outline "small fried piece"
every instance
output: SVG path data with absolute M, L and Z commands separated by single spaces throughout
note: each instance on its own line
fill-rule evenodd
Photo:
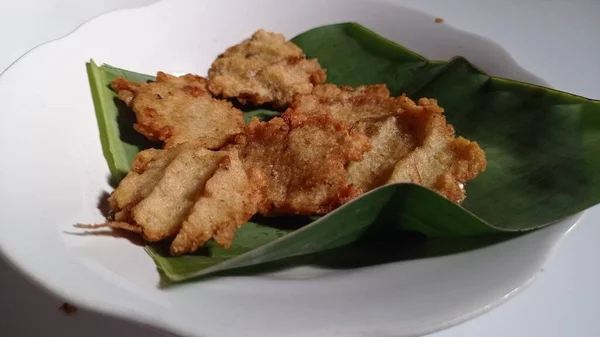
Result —
M 78 311 L 78 307 L 74 305 L 67 302 L 64 302 L 58 309 L 64 312 L 65 314 L 70 315 L 74 314 Z
M 219 163 L 226 154 L 209 150 L 196 146 L 186 146 L 165 168 L 161 179 L 153 188 L 151 193 L 142 200 L 131 210 L 132 220 L 138 225 L 142 227 L 144 238 L 149 241 L 157 241 L 177 234 L 194 203 L 197 194 L 218 168 Z
M 431 188 L 455 202 L 460 202 L 466 197 L 462 185 L 485 170 L 486 162 L 484 153 L 478 145 L 463 138 L 455 138 L 453 127 L 446 123 L 442 108 L 438 106 L 436 100 L 423 98 L 416 103 L 404 95 L 400 97 L 390 97 L 385 85 L 362 86 L 354 88 L 325 84 L 317 87 L 309 95 L 297 95 L 291 106 L 284 114 L 284 118 L 298 121 L 312 116 L 327 115 L 347 124 L 355 130 L 362 132 L 368 136 L 373 149 L 365 154 L 362 161 L 349 164 L 347 168 L 351 182 L 366 191 L 388 183 L 401 182 L 411 182 Z
M 190 211 L 179 232 L 172 243 L 170 250 L 172 255 L 181 255 L 196 250 L 212 237 L 222 248 L 230 248 L 237 227 L 247 222 L 257 211 L 257 206 L 260 200 L 260 194 L 248 178 L 237 152 L 233 149 L 228 156 L 223 158 L 216 172 L 207 182 L 194 205 Z
M 155 242 L 176 235 L 193 204 L 198 192 L 219 167 L 219 163 L 228 154 L 223 151 L 211 151 L 203 148 L 199 145 L 191 143 L 186 143 L 173 148 L 159 150 L 153 149 L 141 151 L 134 160 L 133 169 L 121 182 L 109 198 L 109 202 L 114 214 L 114 220 L 101 225 L 79 225 L 78 227 L 87 228 L 110 227 L 123 229 L 139 233 L 146 241 Z
M 368 139 L 360 133 L 349 130 L 344 123 L 337 122 L 328 116 L 316 116 L 297 121 L 287 121 L 281 118 L 274 118 L 268 122 L 260 122 L 255 118 L 246 128 L 246 144 L 242 153 L 242 158 L 251 179 L 262 193 L 263 198 L 259 206 L 259 212 L 264 215 L 281 214 L 325 214 L 362 193 L 360 189 L 349 183 L 345 165 L 352 161 L 360 161 L 364 152 L 371 148 Z
M 239 44 L 229 48 L 215 60 L 209 71 L 209 90 L 215 95 L 227 98 L 236 98 L 242 104 L 252 104 L 256 105 L 271 103 L 276 107 L 286 107 L 291 103 L 295 94 L 300 93 L 305 94 L 310 93 L 314 86 L 325 81 L 326 75 L 316 59 L 307 59 L 300 48 L 291 42 L 286 40 L 283 35 L 259 30 L 251 38 Z
M 178 77 L 158 72 L 156 82 L 148 83 L 139 83 L 131 82 L 123 78 L 117 78 L 111 84 L 112 89 L 116 91 L 120 99 L 134 110 L 137 122 L 134 129 L 153 141 L 164 141 L 164 147 L 169 148 L 188 141 L 196 141 L 206 148 L 217 149 L 225 145 L 232 137 L 241 132 L 244 124 L 242 112 L 231 105 L 231 103 L 213 98 L 205 87 L 207 83 L 204 78 L 190 74 Z
M 181 146 L 166 150 L 150 149 L 144 150 L 138 153 L 135 157 L 132 164 L 132 170 L 119 184 L 108 199 L 111 209 L 116 211 L 114 220 L 126 222 L 129 218 L 128 211 L 149 195 L 153 189 L 163 176 L 165 168 L 185 147 Z
M 225 249 L 231 245 L 236 228 L 249 220 L 256 212 L 261 195 L 250 181 L 239 157 L 237 148 L 231 146 L 228 150 L 214 151 L 204 149 L 200 143 L 189 142 L 172 148 L 160 150 L 153 149 L 142 151 L 136 156 L 132 170 L 117 187 L 109 198 L 109 202 L 114 212 L 114 219 L 104 224 L 96 225 L 77 225 L 81 228 L 90 228 L 113 227 L 139 233 L 146 241 L 155 242 L 175 236 L 171 246 L 171 255 L 180 255 L 195 251 L 212 238 Z

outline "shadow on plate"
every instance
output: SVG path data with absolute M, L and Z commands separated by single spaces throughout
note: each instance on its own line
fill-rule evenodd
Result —
M 2 324 L 0 324 L 0 336 L 83 336 L 90 337 L 123 336 L 168 337 L 177 336 L 156 327 L 144 325 L 117 317 L 98 313 L 79 307 L 77 311 L 68 315 L 59 309 L 65 300 L 50 293 L 35 283 L 31 279 L 15 269 L 0 256 L 0 275 L 2 275 L 2 281 L 0 285 L 0 313 L 2 317 Z M 30 324 L 31 318 L 35 319 L 35 324 Z M 74 301 L 73 305 L 77 306 L 80 304 Z
M 145 246 L 146 244 L 139 234 L 129 231 L 116 228 L 108 228 L 107 226 L 106 230 L 92 230 L 80 232 L 63 231 L 63 233 L 71 235 L 80 236 L 100 236 L 118 238 L 124 238 L 128 240 L 137 246 Z M 112 219 L 112 213 L 109 201 L 110 193 L 105 191 L 98 197 L 97 206 L 103 216 L 109 221 Z

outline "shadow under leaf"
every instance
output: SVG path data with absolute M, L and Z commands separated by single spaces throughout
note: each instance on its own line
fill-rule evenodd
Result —
M 136 153 L 143 150 L 151 148 L 162 148 L 162 142 L 153 142 L 149 140 L 143 135 L 137 132 L 133 127 L 136 122 L 136 118 L 134 112 L 122 101 L 116 97 L 113 99 L 116 109 L 117 107 L 117 114 L 116 119 L 119 133 L 119 137 L 123 144 L 134 148 Z M 120 181 L 128 172 L 123 172 L 119 175 L 109 177 L 109 184 L 115 189 Z
M 279 216 L 267 217 L 259 215 L 254 215 L 250 221 L 256 223 L 266 226 L 278 229 L 285 230 L 295 230 L 307 225 L 316 220 L 319 217 L 309 216 Z
M 117 120 L 119 128 L 120 139 L 124 142 L 136 146 L 141 150 L 154 147 L 159 147 L 160 144 L 151 141 L 141 134 L 134 130 L 133 126 L 136 122 L 136 118 L 134 112 L 122 101 L 115 96 L 114 101 L 118 111 Z
M 296 256 L 257 265 L 227 270 L 175 283 L 171 282 L 160 270 L 161 278 L 161 287 L 170 287 L 193 282 L 226 276 L 256 276 L 302 266 L 309 266 L 326 269 L 345 270 L 397 262 L 444 256 L 462 253 L 500 243 L 518 236 L 519 234 L 492 235 L 479 237 L 443 239 L 432 239 L 418 233 L 398 231 L 376 239 L 370 235 L 349 245 L 313 254 Z M 168 250 L 162 252 L 167 255 Z

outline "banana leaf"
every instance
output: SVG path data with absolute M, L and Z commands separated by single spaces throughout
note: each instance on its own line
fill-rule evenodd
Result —
M 98 67 L 93 60 L 86 64 L 99 131 L 103 153 L 111 173 L 111 182 L 116 185 L 130 170 L 134 156 L 142 149 L 148 148 L 153 145 L 143 136 L 131 131 L 136 118 L 117 97 L 116 93 L 111 90 L 109 86 L 112 81 L 120 76 L 136 82 L 145 82 L 154 80 L 154 77 L 108 66 Z
M 168 256 L 160 245 L 146 247 L 166 282 L 181 281 L 218 272 L 236 270 L 279 261 L 279 265 L 334 260 L 347 264 L 359 256 L 371 255 L 366 264 L 386 262 L 399 249 L 398 240 L 415 237 L 406 233 L 417 232 L 429 238 L 426 242 L 442 246 L 452 241 L 463 247 L 473 247 L 510 237 L 515 233 L 536 229 L 600 203 L 600 102 L 534 85 L 489 76 L 460 56 L 447 61 L 430 61 L 355 23 L 344 23 L 315 28 L 292 39 L 311 57 L 317 58 L 328 71 L 328 82 L 342 85 L 387 84 L 394 96 L 406 92 L 411 98 L 432 97 L 437 99 L 459 135 L 478 142 L 486 152 L 489 168 L 466 186 L 467 198 L 461 208 L 431 190 L 412 184 L 398 184 L 385 186 L 366 194 L 333 212 L 312 222 L 293 218 L 255 219 L 238 230 L 231 249 L 223 250 L 210 243 L 198 253 L 178 258 Z M 139 81 L 151 80 L 151 77 L 107 66 L 98 67 L 92 61 L 87 66 L 105 156 L 112 174 L 118 179 L 128 171 L 133 155 L 148 144 L 126 135 L 132 133 L 132 113 L 116 104 L 108 85 L 116 75 Z M 246 112 L 247 121 L 252 115 L 265 119 L 279 114 L 274 111 L 260 109 Z M 430 256 L 423 249 L 410 257 Z M 382 242 L 391 242 L 387 250 L 382 248 Z M 385 253 L 367 254 L 378 250 Z

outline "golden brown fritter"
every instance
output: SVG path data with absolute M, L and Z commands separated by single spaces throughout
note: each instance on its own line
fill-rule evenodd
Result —
M 189 141 L 196 141 L 206 148 L 217 149 L 226 144 L 228 140 L 241 132 L 244 124 L 242 112 L 231 105 L 231 103 L 213 98 L 205 87 L 207 83 L 204 78 L 190 74 L 178 77 L 159 72 L 157 76 L 157 81 L 149 83 L 135 83 L 122 78 L 117 78 L 111 83 L 111 87 L 118 93 L 119 98 L 132 108 L 135 113 L 137 122 L 134 126 L 135 130 L 154 141 L 164 141 L 164 147 L 168 148 Z
M 180 230 L 171 245 L 171 255 L 181 255 L 196 250 L 212 237 L 221 247 L 230 248 L 237 227 L 247 222 L 257 211 L 257 207 L 261 197 L 259 192 L 249 179 L 236 150 L 231 150 L 229 155 L 222 160 L 218 169 L 206 184 L 189 213 Z
M 277 117 L 268 122 L 260 122 L 255 118 L 246 128 L 246 134 L 236 136 L 236 142 L 219 151 L 205 150 L 200 143 L 189 142 L 163 150 L 151 149 L 140 152 L 134 160 L 131 171 L 110 196 L 109 202 L 114 214 L 113 220 L 101 225 L 79 225 L 84 228 L 110 227 L 124 229 L 138 233 L 147 241 L 154 242 L 175 236 L 171 246 L 171 255 L 180 255 L 195 251 L 211 238 L 226 249 L 231 245 L 237 227 L 245 223 L 255 214 L 325 214 L 363 192 L 349 183 L 345 165 L 351 161 L 360 161 L 364 152 L 370 149 L 369 141 L 363 134 L 348 130 L 346 124 L 333 120 L 330 116 L 316 116 L 293 122 Z
M 398 161 L 387 183 L 404 182 L 411 182 L 431 188 L 455 202 L 462 202 L 466 196 L 463 186 L 467 181 L 473 179 L 486 169 L 485 153 L 476 142 L 470 141 L 462 137 L 455 137 L 454 127 L 446 123 L 445 117 L 441 114 L 442 110 L 437 105 L 437 101 L 430 99 L 420 99 L 417 104 L 405 96 L 399 98 L 402 105 L 406 110 L 404 117 L 407 124 L 414 128 L 414 135 L 417 146 L 407 155 Z
M 381 186 L 387 183 L 392 171 L 399 160 L 408 154 L 416 147 L 416 143 L 404 124 L 401 117 L 392 115 L 378 119 L 374 119 L 357 122 L 355 126 L 356 130 L 362 132 L 369 137 L 372 146 L 372 150 L 365 154 L 362 161 L 355 163 L 350 163 L 347 167 L 351 182 L 365 191 Z
M 194 204 L 197 193 L 212 176 L 219 166 L 219 162 L 225 157 L 227 153 L 208 150 L 194 144 L 187 143 L 176 147 L 162 150 L 151 149 L 140 152 L 134 160 L 133 169 L 123 180 L 114 191 L 109 200 L 112 209 L 116 211 L 115 220 L 140 227 L 142 236 L 148 241 L 155 242 L 175 235 L 179 230 L 190 209 Z
M 453 127 L 446 123 L 442 108 L 437 105 L 437 101 L 432 99 L 421 99 L 417 104 L 405 96 L 391 98 L 385 85 L 363 86 L 355 88 L 325 84 L 317 87 L 309 95 L 297 95 L 291 106 L 284 114 L 284 118 L 297 121 L 313 116 L 326 115 L 348 124 L 352 129 L 367 134 L 373 149 L 365 154 L 362 161 L 349 164 L 347 168 L 351 182 L 366 191 L 387 183 L 402 182 L 412 182 L 431 188 L 455 202 L 463 201 L 465 195 L 461 185 L 474 178 L 486 168 L 485 154 L 477 144 L 460 137 L 455 139 Z
M 362 193 L 362 191 L 349 183 L 345 165 L 352 161 L 360 161 L 364 152 L 370 149 L 368 139 L 360 133 L 348 130 L 344 123 L 337 122 L 328 116 L 316 116 L 297 121 L 287 121 L 281 118 L 275 118 L 267 122 L 260 122 L 255 119 L 246 127 L 246 143 L 242 153 L 242 158 L 251 179 L 262 192 L 263 199 L 259 206 L 259 213 L 266 215 L 283 213 L 290 214 L 325 214 Z
M 294 99 L 286 115 L 296 118 L 326 114 L 340 121 L 346 122 L 349 125 L 353 125 L 360 121 L 371 119 L 378 119 L 403 112 L 402 107 L 394 100 L 390 98 L 390 93 L 385 84 L 380 84 L 368 86 L 351 87 L 347 86 L 339 87 L 333 84 L 323 84 L 315 87 L 311 93 L 298 95 Z
M 316 59 L 307 59 L 300 48 L 291 42 L 286 40 L 283 35 L 259 30 L 249 39 L 228 49 L 214 61 L 209 71 L 209 81 L 208 88 L 214 95 L 230 98 L 236 98 L 240 103 L 257 105 L 271 103 L 276 107 L 285 107 L 290 104 L 295 94 L 300 93 L 305 94 L 310 93 L 314 85 L 324 82 L 326 77 L 325 72 Z
M 142 151 L 135 157 L 131 171 L 121 182 L 108 199 L 114 214 L 112 221 L 98 225 L 79 225 L 83 228 L 113 227 L 139 233 L 146 241 L 155 242 L 174 237 L 171 247 L 171 255 L 180 255 L 195 251 L 212 238 L 222 247 L 227 248 L 231 245 L 237 227 L 245 223 L 257 212 L 267 215 L 284 213 L 299 214 L 325 214 L 363 192 L 349 184 L 345 166 L 348 162 L 361 160 L 363 152 L 370 150 L 368 139 L 360 133 L 349 131 L 346 125 L 327 116 L 315 116 L 296 122 L 287 122 L 279 117 L 265 123 L 254 119 L 246 128 L 247 134 L 237 135 L 236 142 L 219 151 L 205 150 L 199 142 L 189 142 L 165 149 L 151 149 Z
M 198 143 L 186 143 L 172 148 L 160 150 L 153 149 L 142 151 L 136 156 L 132 170 L 119 185 L 108 199 L 114 213 L 114 220 L 100 225 L 79 225 L 84 228 L 110 227 L 124 229 L 139 233 L 146 241 L 153 242 L 176 236 L 171 247 L 172 255 L 178 255 L 195 251 L 211 238 L 223 247 L 230 247 L 236 227 L 245 223 L 256 211 L 260 196 L 254 189 L 241 163 L 237 150 L 233 148 L 226 151 L 213 151 L 205 149 Z

